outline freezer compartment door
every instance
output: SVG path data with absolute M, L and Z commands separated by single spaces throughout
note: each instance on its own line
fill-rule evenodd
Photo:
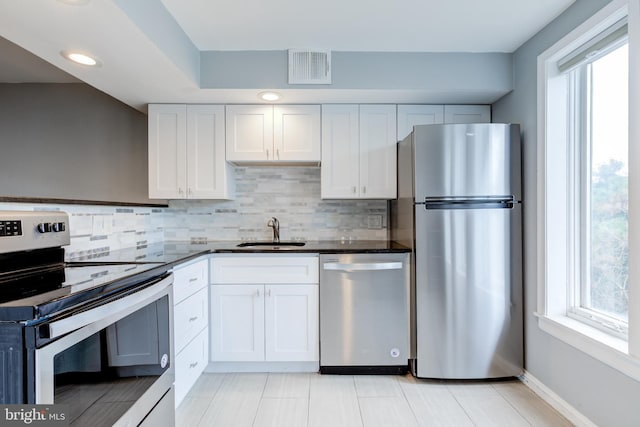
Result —
M 516 200 L 521 200 L 521 184 L 520 133 L 518 124 L 463 124 L 415 126 L 413 140 L 414 146 L 415 192 L 416 200 L 428 197 L 450 196 L 455 197 L 479 197 L 497 195 L 514 195 Z
M 473 379 L 517 376 L 523 372 L 523 338 L 521 243 L 521 205 L 517 204 L 507 208 L 485 209 L 426 209 L 424 205 L 416 205 L 415 299 L 416 321 L 416 376 L 427 378 Z

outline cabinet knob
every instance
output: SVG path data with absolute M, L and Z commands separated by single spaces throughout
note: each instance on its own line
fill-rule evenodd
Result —
M 279 149 L 276 149 L 276 155 L 279 160 L 280 158 Z
M 354 186 L 352 188 L 352 193 L 355 194 L 357 193 L 357 188 L 358 187 Z
M 260 297 L 260 290 L 257 290 L 256 292 L 256 296 L 259 297 Z
M 268 289 L 267 292 L 267 296 L 270 297 L 271 297 L 271 289 Z
M 269 149 L 266 149 L 266 155 L 268 161 L 269 158 Z
M 366 194 L 366 186 L 363 186 L 362 189 L 362 193 L 365 194 Z

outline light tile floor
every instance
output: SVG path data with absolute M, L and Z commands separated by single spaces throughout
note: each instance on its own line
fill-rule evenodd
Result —
M 416 379 L 411 376 L 341 376 L 333 375 L 280 373 L 230 374 L 203 374 L 176 412 L 176 427 L 212 426 L 236 427 L 249 426 L 299 427 L 412 426 L 498 426 L 502 427 L 533 426 L 563 427 L 573 425 L 517 380 L 502 382 L 448 382 Z

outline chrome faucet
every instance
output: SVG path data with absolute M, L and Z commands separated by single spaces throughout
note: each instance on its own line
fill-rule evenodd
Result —
M 273 243 L 279 243 L 280 241 L 279 220 L 275 217 L 273 217 L 268 221 L 267 226 L 272 228 L 273 230 Z

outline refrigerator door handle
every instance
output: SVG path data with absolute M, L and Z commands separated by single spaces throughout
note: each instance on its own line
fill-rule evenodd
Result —
M 424 202 L 418 204 L 424 205 L 425 209 L 429 210 L 446 209 L 510 209 L 514 207 L 514 205 L 519 203 L 514 196 L 494 196 L 490 197 L 453 197 L 449 198 L 435 197 L 427 197 Z
M 424 203 L 469 203 L 488 203 L 495 202 L 493 203 L 508 202 L 515 202 L 516 200 L 515 196 L 511 195 L 500 195 L 496 196 L 464 196 L 442 197 L 424 197 Z

